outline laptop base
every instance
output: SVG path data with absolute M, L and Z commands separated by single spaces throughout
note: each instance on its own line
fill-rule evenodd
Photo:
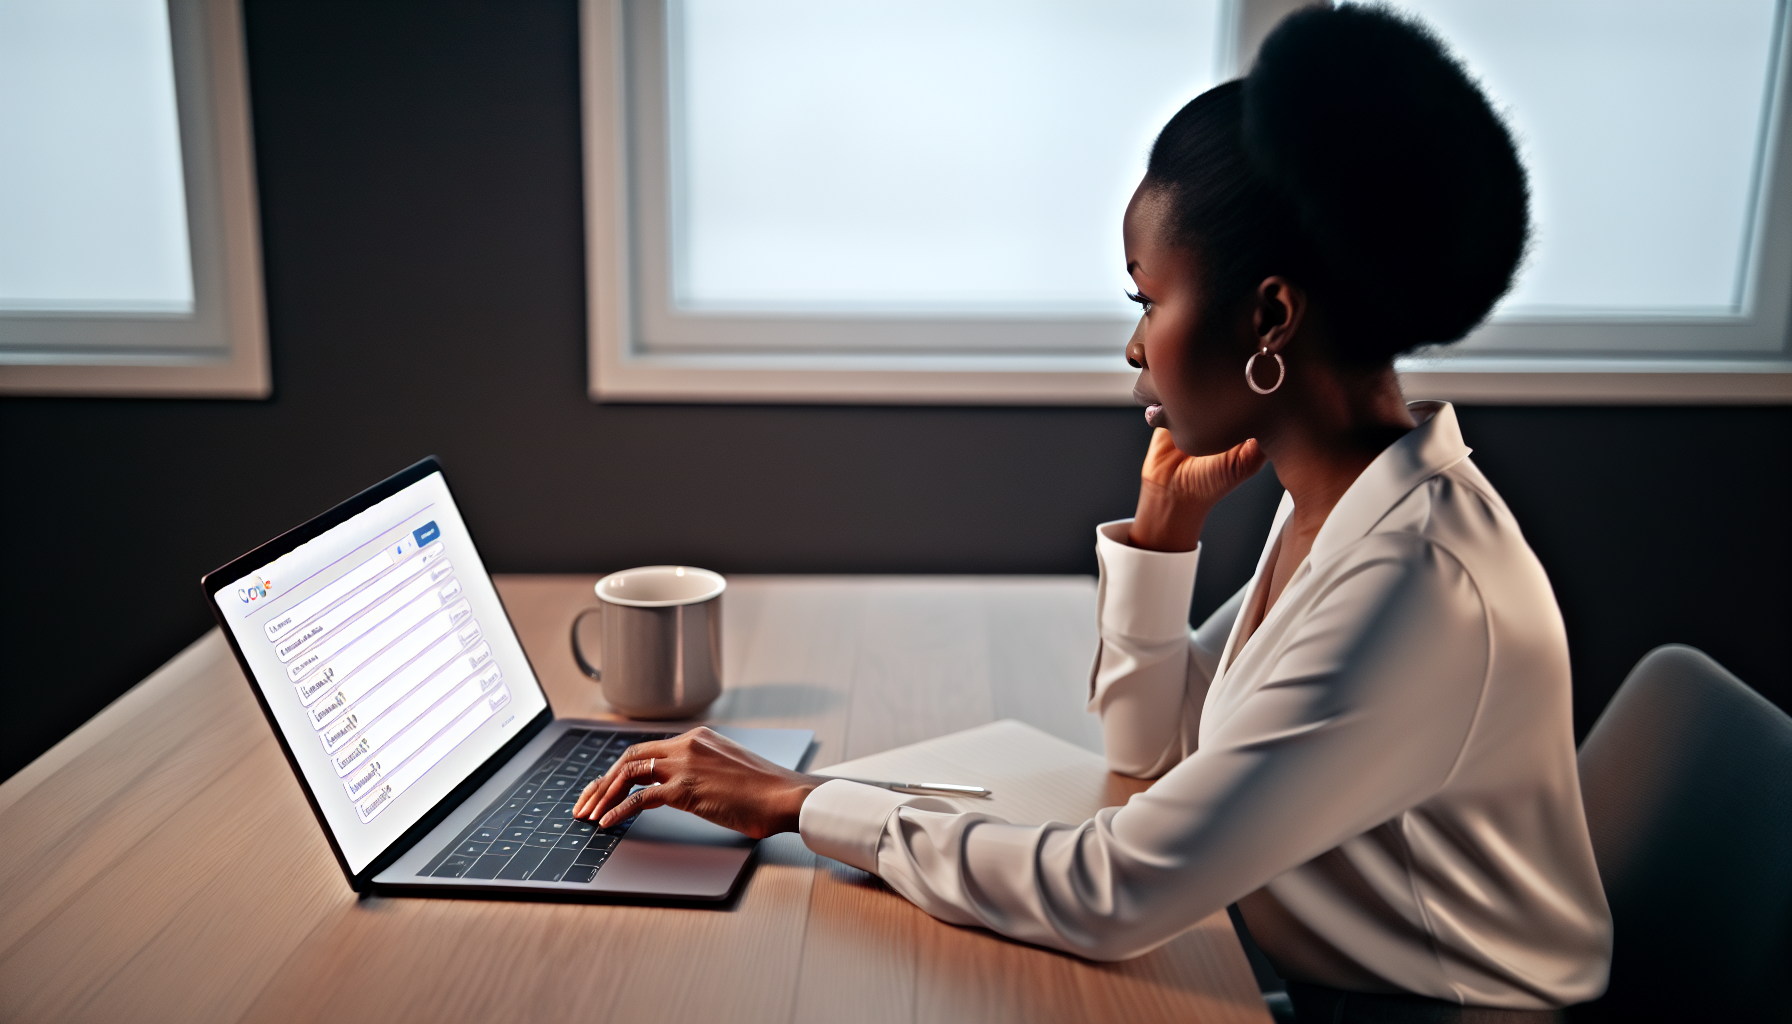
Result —
M 619 736 L 610 746 L 612 760 L 618 744 L 666 735 L 662 728 L 643 724 L 564 719 L 552 722 L 511 758 L 510 762 L 372 881 L 372 891 L 383 895 L 444 896 L 634 902 L 642 900 L 715 903 L 729 899 L 756 849 L 756 840 L 672 808 L 655 808 L 638 815 L 607 854 L 586 855 L 581 860 L 600 864 L 587 880 L 551 880 L 511 877 L 465 877 L 475 863 L 492 859 L 475 841 L 468 846 L 469 858 L 449 864 L 453 843 L 504 838 L 479 827 L 504 802 L 547 755 L 574 744 L 567 734 L 580 730 Z M 771 761 L 794 770 L 806 759 L 814 734 L 807 730 L 749 729 L 715 725 L 717 730 Z M 516 863 L 565 863 L 565 851 L 523 850 Z M 529 818 L 517 818 L 531 828 L 541 827 Z M 525 785 L 528 799 L 539 794 Z M 587 869 L 572 868 L 571 874 L 582 875 Z M 505 873 L 521 873 L 514 865 Z M 543 842 L 533 836 L 523 842 Z

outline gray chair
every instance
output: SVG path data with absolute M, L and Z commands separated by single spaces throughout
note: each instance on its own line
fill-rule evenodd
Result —
M 1615 922 L 1612 983 L 1605 997 L 1571 1010 L 1571 1020 L 1788 1020 L 1789 925 L 1792 921 L 1792 719 L 1700 651 L 1677 644 L 1650 651 L 1633 670 L 1580 747 L 1578 769 L 1596 858 Z

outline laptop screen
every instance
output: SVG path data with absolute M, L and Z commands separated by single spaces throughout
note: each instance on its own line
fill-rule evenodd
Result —
M 360 872 L 548 705 L 438 470 L 216 591 L 215 599 L 353 874 Z

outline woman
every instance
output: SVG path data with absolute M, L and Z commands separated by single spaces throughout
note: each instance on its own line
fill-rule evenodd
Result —
M 1270 36 L 1249 76 L 1193 100 L 1162 131 L 1124 221 L 1127 261 L 1144 313 L 1127 352 L 1154 428 L 1135 518 L 1098 527 L 1100 646 L 1091 691 L 1113 770 L 1158 779 L 1149 790 L 1078 825 L 1016 826 L 932 800 L 778 770 L 705 730 L 636 748 L 584 794 L 576 813 L 609 823 L 662 802 L 759 836 L 796 829 L 814 851 L 871 871 L 933 915 L 1100 960 L 1137 956 L 1236 900 L 1251 933 L 1286 979 L 1302 1019 L 1537 1020 L 1604 990 L 1611 927 L 1581 808 L 1571 730 L 1568 655 L 1550 584 L 1504 503 L 1468 458 L 1450 405 L 1404 402 L 1391 361 L 1402 352 L 1463 337 L 1508 288 L 1528 236 L 1525 177 L 1507 132 L 1475 85 L 1427 32 L 1382 10 L 1347 7 L 1295 13 Z M 1269 459 L 1287 491 L 1254 579 L 1197 630 L 1185 625 L 1207 511 Z

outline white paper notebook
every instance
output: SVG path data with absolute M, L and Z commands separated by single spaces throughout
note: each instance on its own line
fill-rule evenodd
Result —
M 1073 824 L 1087 819 L 1102 807 L 1118 805 L 1150 783 L 1111 774 L 1099 755 L 1011 718 L 816 770 L 816 775 L 912 782 L 943 782 L 985 786 L 994 792 L 991 797 L 949 797 L 928 792 L 966 810 L 984 811 L 1018 824 L 1037 824 L 1054 820 Z

